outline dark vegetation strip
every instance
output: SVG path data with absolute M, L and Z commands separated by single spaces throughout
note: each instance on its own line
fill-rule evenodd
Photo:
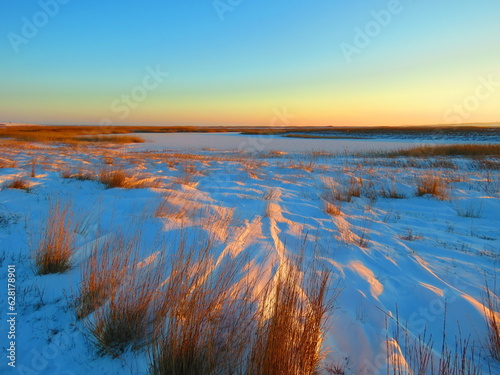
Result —
M 415 147 L 408 149 L 403 149 L 395 151 L 391 151 L 382 153 L 381 156 L 394 157 L 404 156 L 405 157 L 425 157 L 448 156 L 459 156 L 475 158 L 476 157 L 484 157 L 486 156 L 498 158 L 500 157 L 500 144 L 453 144 L 449 145 L 427 145 Z
M 214 126 L 50 126 L 29 125 L 13 126 L 4 126 L 0 125 L 0 138 L 10 138 L 23 141 L 48 142 L 64 142 L 73 143 L 96 142 L 126 143 L 135 142 L 141 142 L 140 138 L 88 138 L 80 136 L 114 135 L 137 133 L 188 133 L 192 132 L 209 133 L 239 132 L 245 135 L 283 135 L 289 137 L 322 138 L 364 138 L 378 135 L 389 134 L 393 136 L 402 136 L 409 135 L 426 137 L 431 136 L 465 136 L 473 134 L 496 138 L 500 137 L 500 127 L 490 126 L 447 126 L 379 127 L 281 127 L 277 128 L 263 127 L 250 127 L 240 126 L 236 127 Z

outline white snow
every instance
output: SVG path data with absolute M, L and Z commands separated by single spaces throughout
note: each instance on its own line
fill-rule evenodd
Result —
M 123 228 L 129 233 L 140 231 L 144 246 L 140 268 L 156 260 L 158 249 L 153 245 L 156 238 L 171 239 L 182 230 L 194 241 L 201 240 L 200 234 L 214 238 L 215 254 L 249 254 L 244 271 L 249 273 L 263 265 L 262 281 L 273 277 L 271 265 L 301 251 L 306 234 L 305 257 L 318 257 L 328 268 L 342 290 L 330 315 L 324 346 L 329 361 L 345 365 L 346 374 L 386 374 L 387 347 L 398 356 L 402 355 L 394 336 L 397 329 L 396 317 L 413 338 L 430 333 L 436 342 L 435 350 L 440 349 L 446 305 L 447 340 L 450 347 L 454 347 L 455 336 L 471 337 L 484 370 L 500 374 L 499 363 L 490 358 L 486 346 L 487 333 L 483 292 L 486 280 L 492 284 L 497 275 L 500 258 L 500 171 L 480 169 L 474 160 L 450 159 L 457 168 L 443 168 L 426 160 L 416 160 L 410 167 L 407 159 L 375 159 L 343 156 L 329 157 L 307 154 L 271 154 L 267 156 L 213 151 L 167 153 L 135 152 L 130 149 L 90 149 L 41 147 L 37 149 L 19 151 L 8 148 L 0 149 L 0 159 L 17 162 L 16 167 L 0 168 L 0 185 L 22 175 L 33 185 L 29 191 L 8 189 L 0 190 L 0 270 L 2 330 L 0 334 L 1 359 L 0 373 L 58 375 L 81 374 L 147 374 L 148 358 L 144 351 L 130 351 L 115 359 L 97 354 L 70 305 L 80 282 L 80 265 L 87 258 L 91 244 Z M 31 248 L 43 226 L 50 204 L 58 199 L 70 203 L 79 222 L 73 269 L 63 274 L 39 276 L 34 275 Z M 105 158 L 147 181 L 155 181 L 154 187 L 140 189 L 106 188 L 98 182 L 61 178 L 61 172 L 100 169 Z M 16 369 L 7 366 L 7 265 L 16 265 Z M 341 215 L 331 216 L 324 211 L 326 192 L 333 182 L 347 189 L 353 178 L 361 184 L 361 196 L 340 204 Z M 415 197 L 417 179 L 433 174 L 449 181 L 446 200 L 430 196 Z M 405 199 L 384 198 L 379 194 L 383 187 L 388 192 L 394 187 Z M 168 200 L 163 214 L 156 218 L 155 213 L 162 199 Z M 33 155 L 38 155 L 35 177 L 29 177 Z

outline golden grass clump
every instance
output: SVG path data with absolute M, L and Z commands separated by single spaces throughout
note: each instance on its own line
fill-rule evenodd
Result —
M 363 182 L 362 178 L 357 178 L 352 176 L 347 184 L 344 185 L 331 181 L 325 184 L 326 191 L 324 195 L 324 199 L 328 202 L 344 202 L 348 203 L 351 202 L 353 197 L 361 197 L 362 193 Z
M 448 195 L 448 185 L 447 181 L 436 175 L 425 175 L 417 180 L 417 187 L 416 196 L 423 196 L 428 194 L 441 200 L 447 199 Z
M 173 246 L 169 249 L 159 247 L 157 252 L 145 259 L 140 256 L 139 236 L 130 239 L 117 235 L 95 244 L 88 260 L 82 265 L 82 280 L 76 306 L 77 316 L 82 319 L 87 332 L 100 353 L 116 357 L 128 349 L 136 350 L 147 346 L 150 360 L 149 371 L 150 375 L 179 374 L 209 375 L 214 374 L 271 374 L 312 375 L 318 370 L 322 357 L 321 349 L 326 313 L 332 306 L 329 298 L 330 274 L 322 271 L 306 272 L 299 262 L 293 264 L 289 261 L 278 272 L 278 276 L 258 295 L 255 290 L 257 278 L 249 276 L 244 269 L 248 261 L 246 256 L 215 256 L 212 237 L 208 235 L 203 241 L 189 244 L 182 230 L 177 240 L 168 241 Z
M 236 278 L 240 263 L 235 259 L 226 256 L 217 266 L 211 251 L 211 245 L 208 244 L 199 249 L 186 249 L 183 243 L 174 255 L 171 264 L 170 276 L 166 286 L 165 298 L 166 324 L 161 334 L 150 350 L 150 375 L 182 374 L 205 375 L 238 373 L 242 364 L 251 335 L 250 329 L 254 318 L 252 306 L 251 289 L 252 283 L 238 283 Z
M 18 177 L 15 178 L 15 179 L 5 184 L 4 187 L 8 189 L 16 189 L 28 191 L 30 190 L 30 182 L 25 179 Z
M 311 375 L 317 373 L 322 359 L 321 349 L 327 312 L 332 308 L 333 298 L 329 297 L 330 275 L 327 271 L 320 271 L 312 270 L 304 277 L 302 265 L 289 263 L 279 273 L 276 282 L 270 284 L 265 296 L 264 301 L 258 317 L 258 325 L 255 341 L 252 346 L 246 374 L 256 375 L 278 374 L 301 375 Z
M 341 202 L 325 202 L 324 205 L 324 211 L 331 216 L 338 216 L 342 214 L 341 207 Z
M 114 357 L 118 356 L 129 348 L 136 350 L 141 348 L 152 341 L 159 326 L 157 319 L 163 316 L 158 310 L 159 298 L 161 294 L 160 289 L 164 274 L 162 251 L 145 260 L 139 257 L 138 246 L 139 239 L 132 239 L 127 242 L 128 249 L 122 254 L 122 248 L 113 246 L 110 254 L 106 254 L 107 260 L 102 264 L 91 265 L 87 270 L 86 279 L 87 286 L 82 291 L 81 301 L 85 301 L 80 310 L 83 314 L 95 308 L 92 315 L 85 320 L 84 324 L 99 352 Z M 112 284 L 103 292 L 97 292 L 96 288 L 108 281 Z M 108 270 L 111 275 L 105 275 Z
M 76 235 L 74 229 L 74 220 L 70 205 L 63 205 L 58 201 L 50 207 L 44 231 L 41 239 L 34 251 L 35 269 L 37 275 L 43 275 L 57 273 L 62 273 L 71 268 L 71 258 L 75 245 L 75 241 Z
M 78 300 L 76 306 L 76 314 L 79 320 L 84 318 L 97 309 L 104 305 L 120 284 L 127 270 L 127 263 L 130 256 L 131 247 L 129 242 L 125 241 L 122 234 L 116 234 L 102 241 L 96 241 L 91 251 L 90 257 L 82 264 L 81 271 L 81 280 Z
M 129 176 L 122 168 L 118 168 L 113 170 L 111 169 L 102 169 L 98 177 L 98 181 L 105 185 L 107 189 L 114 188 L 128 188 L 127 180 Z
M 80 126 L 17 126 L 15 127 L 0 127 L 0 138 L 10 138 L 18 141 L 48 143 L 61 143 L 78 145 L 78 144 L 101 143 L 117 144 L 138 143 L 144 142 L 144 140 L 138 136 L 126 135 L 114 136 L 105 134 L 128 133 L 133 130 L 125 127 Z
M 126 170 L 121 166 L 113 168 L 103 168 L 96 175 L 94 179 L 104 184 L 107 189 L 116 188 L 134 189 L 149 188 L 155 188 L 160 186 L 160 182 L 154 177 L 144 177 L 137 174 L 134 174 Z
M 97 177 L 94 171 L 84 170 L 83 168 L 79 168 L 76 170 L 70 170 L 72 169 L 63 170 L 61 173 L 61 177 L 65 179 L 75 179 L 81 181 L 93 181 L 97 180 Z

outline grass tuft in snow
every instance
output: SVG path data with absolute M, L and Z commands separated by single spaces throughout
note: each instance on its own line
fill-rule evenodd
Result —
M 482 203 L 478 205 L 478 204 L 472 202 L 465 206 L 462 206 L 456 205 L 455 209 L 456 209 L 458 216 L 468 218 L 481 218 L 483 212 L 483 208 Z
M 107 168 L 103 168 L 99 174 L 98 181 L 105 185 L 107 189 L 114 188 L 127 188 L 127 182 L 128 174 L 121 168 L 111 169 Z
M 84 318 L 97 309 L 104 305 L 119 286 L 127 270 L 127 262 L 131 255 L 130 242 L 125 241 L 122 235 L 117 234 L 102 242 L 96 241 L 91 251 L 90 257 L 82 264 L 81 271 L 81 280 L 79 294 L 75 308 L 78 320 Z
M 20 216 L 15 214 L 13 214 L 7 210 L 5 210 L 0 211 L 0 228 L 6 228 L 17 223 L 19 220 Z
M 394 183 L 395 182 L 393 182 L 390 189 L 388 190 L 385 189 L 385 187 L 382 187 L 380 194 L 381 196 L 385 198 L 396 199 L 403 199 L 407 198 L 406 195 L 403 194 L 397 191 L 397 189 Z
M 24 190 L 28 192 L 30 189 L 30 182 L 25 179 L 18 177 L 13 180 L 5 184 L 4 187 L 8 189 L 15 189 Z
M 79 168 L 75 170 L 70 169 L 64 170 L 61 173 L 61 177 L 65 179 L 75 179 L 81 181 L 96 181 L 97 177 L 94 172 L 86 170 L 85 171 L 83 168 Z
M 105 167 L 96 175 L 94 179 L 104 184 L 107 189 L 116 188 L 134 189 L 151 188 L 159 187 L 158 181 L 152 177 L 148 178 L 141 177 L 140 175 L 132 173 L 126 170 L 122 166 L 112 167 L 114 168 Z
M 326 272 L 310 272 L 305 276 L 301 265 L 288 262 L 278 272 L 278 279 L 268 287 L 258 319 L 259 325 L 256 334 L 256 338 L 251 350 L 251 354 L 247 369 L 247 374 L 272 374 L 311 375 L 317 373 L 322 358 L 321 347 L 323 338 L 322 331 L 326 322 L 326 315 L 333 305 L 333 298 L 329 299 L 330 274 Z
M 402 375 L 413 374 L 432 375 L 436 374 L 443 375 L 478 375 L 482 374 L 481 365 L 481 358 L 476 355 L 475 348 L 475 343 L 470 340 L 470 338 L 464 339 L 460 336 L 455 338 L 455 343 L 453 347 L 448 346 L 446 306 L 440 348 L 435 348 L 435 341 L 432 335 L 428 335 L 426 330 L 422 335 L 415 336 L 401 325 L 396 316 L 396 324 L 399 326 L 393 338 L 387 338 L 386 343 L 386 354 L 387 374 L 392 375 Z
M 71 205 L 63 205 L 58 201 L 50 207 L 44 231 L 38 245 L 34 250 L 35 272 L 39 275 L 62 273 L 71 268 L 71 258 L 75 245 L 75 239 L 74 222 Z
M 167 312 L 165 325 L 161 334 L 150 349 L 150 375 L 179 374 L 197 374 L 201 375 L 237 373 L 243 359 L 246 347 L 251 339 L 250 330 L 253 319 L 253 298 L 251 297 L 252 283 L 235 283 L 239 265 L 237 260 L 229 257 L 224 258 L 216 269 L 210 243 L 200 248 L 187 249 L 183 242 L 171 260 L 170 273 L 164 295 L 164 305 Z
M 342 208 L 341 202 L 337 202 L 335 201 L 333 202 L 325 202 L 324 205 L 324 212 L 330 215 L 331 216 L 338 216 L 342 214 L 341 206 Z
M 485 292 L 485 312 L 488 328 L 488 347 L 491 355 L 495 360 L 500 361 L 500 299 L 490 288 L 486 283 Z
M 441 351 L 436 359 L 433 337 L 428 338 L 424 335 L 414 339 L 410 339 L 407 332 L 407 340 L 401 353 L 398 349 L 399 343 L 391 339 L 387 344 L 388 352 L 388 374 L 396 375 L 415 374 L 431 375 L 435 374 L 444 375 L 478 375 L 483 374 L 479 365 L 479 358 L 475 355 L 474 343 L 467 339 L 457 339 L 455 343 L 455 347 L 451 348 L 445 344 L 441 347 Z
M 109 297 L 107 302 L 100 308 L 95 311 L 91 317 L 84 321 L 87 331 L 91 334 L 91 339 L 97 347 L 100 353 L 116 357 L 130 348 L 134 350 L 140 349 L 153 340 L 157 317 L 161 315 L 157 310 L 160 293 L 159 289 L 163 280 L 164 270 L 163 259 L 160 255 L 149 262 L 140 261 L 137 247 L 139 239 L 135 238 L 127 242 L 129 256 L 125 256 L 126 266 L 112 271 L 114 274 L 110 281 L 117 284 L 116 278 L 121 277 L 120 285 L 114 285 L 107 290 Z M 121 248 L 113 248 L 116 253 L 109 255 L 111 259 L 94 273 L 102 275 L 108 267 L 122 260 L 114 260 L 114 258 L 123 256 Z M 93 295 L 87 293 L 84 298 L 102 303 L 105 295 Z M 97 292 L 89 288 L 84 291 Z M 98 307 L 87 304 L 88 308 Z M 90 281 L 88 286 L 93 287 Z
M 417 180 L 417 187 L 416 196 L 423 196 L 428 194 L 440 200 L 445 200 L 448 196 L 448 185 L 446 181 L 440 177 L 436 175 L 427 174 Z

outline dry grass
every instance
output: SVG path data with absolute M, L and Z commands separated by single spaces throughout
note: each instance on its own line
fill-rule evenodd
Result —
M 126 188 L 130 185 L 126 182 L 129 178 L 129 174 L 124 171 L 124 169 L 120 168 L 115 169 L 103 168 L 99 174 L 97 180 L 103 184 L 109 189 L 114 188 Z
M 255 280 L 240 279 L 241 260 L 228 257 L 214 261 L 209 240 L 202 248 L 188 249 L 182 242 L 170 262 L 170 276 L 165 287 L 164 298 L 165 307 L 159 311 L 167 311 L 166 322 L 163 333 L 150 349 L 150 375 L 174 374 L 187 375 L 236 374 L 261 375 L 274 374 L 306 375 L 313 374 L 318 370 L 322 357 L 321 351 L 322 335 L 327 312 L 332 306 L 333 299 L 328 298 L 330 282 L 329 273 L 311 271 L 304 279 L 301 264 L 286 263 L 290 272 L 279 272 L 278 281 L 270 282 L 259 299 L 261 308 L 256 309 L 257 301 L 252 295 L 255 285 Z
M 43 235 L 38 245 L 34 250 L 35 272 L 39 275 L 43 275 L 57 273 L 62 273 L 71 268 L 71 258 L 75 245 L 75 236 L 73 216 L 70 205 L 63 205 L 58 201 L 50 207 Z
M 36 178 L 36 170 L 37 160 L 36 156 L 32 158 L 31 163 L 31 172 L 30 176 L 33 178 Z
M 13 180 L 5 184 L 4 183 L 4 188 L 11 189 L 18 189 L 28 191 L 30 190 L 30 182 L 25 179 L 18 177 Z
M 338 216 L 342 214 L 341 207 L 341 202 L 325 202 L 324 205 L 324 212 L 332 216 Z
M 136 350 L 142 348 L 153 340 L 158 324 L 157 318 L 161 316 L 158 309 L 160 289 L 164 276 L 164 265 L 161 251 L 157 254 L 156 258 L 145 261 L 139 257 L 138 246 L 138 239 L 134 238 L 126 241 L 127 249 L 123 255 L 121 248 L 113 247 L 111 254 L 106 254 L 107 260 L 104 264 L 91 265 L 89 269 L 88 287 L 82 291 L 91 293 L 81 297 L 88 299 L 82 310 L 83 314 L 99 304 L 103 306 L 95 310 L 92 316 L 85 320 L 84 324 L 99 352 L 114 357 L 118 356 L 129 348 Z M 107 287 L 106 293 L 100 295 L 95 293 L 96 282 L 105 282 L 110 280 L 113 285 Z M 102 276 L 97 280 L 91 280 L 92 273 L 97 276 Z M 113 275 L 104 275 L 108 270 Z M 117 268 L 109 269 L 116 264 Z
M 243 134 L 274 135 L 284 134 L 290 132 L 304 134 L 286 134 L 291 136 L 315 137 L 318 133 L 322 133 L 322 137 L 328 137 L 330 132 L 335 132 L 334 138 L 340 134 L 342 138 L 355 138 L 360 136 L 364 137 L 387 133 L 388 127 L 325 127 L 321 129 L 308 127 L 279 127 L 279 129 L 265 128 L 250 128 L 243 126 L 224 127 L 218 126 L 95 126 L 50 126 L 25 125 L 8 127 L 0 126 L 0 138 L 11 138 L 15 139 L 42 142 L 52 142 L 67 138 L 73 138 L 77 136 L 86 136 L 112 134 L 199 132 L 207 133 L 226 132 L 239 132 Z M 469 135 L 475 133 L 487 132 L 494 135 L 498 134 L 498 128 L 491 127 L 459 126 L 461 127 L 424 126 L 426 127 L 391 127 L 390 132 L 395 133 L 410 134 L 415 133 L 419 135 L 439 133 Z M 479 145 L 456 145 L 450 146 L 435 146 L 433 151 L 431 146 L 415 148 L 414 154 L 426 156 L 430 152 L 447 155 L 455 153 L 476 154 L 484 154 L 484 152 L 500 154 L 498 150 L 498 145 L 492 145 L 493 151 L 484 151 L 473 147 Z M 409 150 L 402 150 L 401 154 Z
M 406 233 L 406 234 L 398 237 L 402 239 L 402 240 L 409 241 L 421 240 L 422 238 L 423 237 L 419 235 L 415 235 L 412 228 L 407 228 Z
M 63 170 L 61 173 L 61 177 L 65 179 L 75 179 L 81 181 L 96 181 L 97 177 L 94 171 L 92 171 L 86 170 L 82 168 L 78 168 L 77 170 L 67 169 L 69 170 Z
M 116 188 L 134 189 L 151 188 L 155 188 L 160 186 L 160 182 L 155 178 L 147 176 L 142 176 L 138 174 L 134 174 L 120 166 L 115 167 L 104 167 L 91 179 L 101 182 L 107 189 Z
M 455 207 L 456 212 L 457 211 L 458 216 L 462 217 L 471 218 L 479 218 L 481 217 L 483 212 L 483 208 L 482 203 L 478 205 L 473 202 L 468 203 L 470 204 L 464 205 L 460 205 L 458 203 Z
M 268 200 L 273 201 L 280 198 L 281 196 L 281 190 L 277 188 L 267 188 L 263 195 L 263 199 L 267 201 Z
M 485 309 L 485 313 L 488 327 L 488 347 L 491 355 L 496 361 L 500 361 L 500 299 L 490 288 L 486 283 L 485 292 L 485 305 L 488 309 Z
M 361 178 L 357 178 L 353 176 L 354 177 L 351 177 L 347 191 L 347 195 L 352 198 L 353 197 L 361 197 L 363 184 L 363 179 Z
M 183 212 L 180 210 L 176 209 L 174 205 L 169 201 L 170 195 L 166 194 L 160 201 L 155 211 L 155 217 L 162 218 L 173 218 L 180 219 L 185 216 Z
M 490 171 L 499 171 L 500 169 L 500 161 L 496 159 L 494 160 L 483 159 L 475 160 L 475 164 L 478 169 Z
M 436 175 L 431 175 L 429 174 L 417 179 L 417 187 L 416 196 L 423 196 L 428 194 L 440 200 L 445 200 L 448 196 L 448 185 L 447 181 L 440 177 Z
M 72 138 L 70 142 L 77 142 L 75 143 L 86 142 L 95 143 L 99 142 L 103 143 L 120 144 L 143 143 L 145 142 L 144 139 L 137 136 L 118 136 L 96 135 L 94 136 L 83 136 L 76 138 Z
M 412 340 L 406 335 L 406 342 L 403 347 L 403 351 L 400 355 L 397 350 L 397 344 L 401 344 L 393 340 L 388 342 L 387 349 L 388 356 L 387 360 L 388 366 L 387 373 L 394 375 L 402 375 L 413 374 L 432 375 L 436 374 L 443 375 L 479 375 L 483 373 L 479 365 L 480 359 L 476 356 L 473 343 L 468 339 L 457 339 L 453 349 L 445 344 L 442 345 L 440 354 L 437 359 L 435 355 L 434 344 L 433 338 L 421 337 Z
M 136 143 L 144 142 L 143 139 L 137 136 L 105 136 L 99 134 L 110 134 L 115 131 L 119 133 L 126 133 L 132 130 L 120 128 L 116 130 L 108 127 L 62 126 L 20 126 L 14 127 L 0 128 L 0 138 L 11 138 L 19 141 L 30 142 L 53 143 L 79 144 L 92 143 L 108 143 L 113 144 Z
M 444 145 L 422 146 L 386 153 L 385 155 L 389 157 L 396 157 L 400 156 L 409 157 L 431 157 L 441 156 L 445 157 L 450 156 L 462 156 L 475 158 L 478 157 L 500 157 L 500 144 L 456 144 L 454 145 Z
M 131 247 L 130 241 L 125 241 L 123 235 L 117 234 L 103 241 L 96 241 L 92 249 L 90 257 L 82 264 L 81 271 L 81 280 L 78 299 L 75 307 L 77 318 L 80 319 L 84 318 L 105 304 L 120 284 L 127 269 L 127 262 L 130 257 Z
M 325 365 L 324 368 L 324 372 L 329 375 L 345 375 L 347 367 L 349 363 L 349 359 L 346 359 L 344 363 L 338 362 L 330 363 Z
M 177 221 L 195 220 L 203 214 L 202 204 L 196 201 L 192 194 L 183 194 L 173 193 L 170 191 L 165 191 L 155 211 L 155 216 L 159 218 L 166 218 L 170 220 Z
M 403 194 L 398 192 L 395 184 L 393 182 L 390 189 L 391 190 L 386 190 L 383 186 L 380 193 L 382 197 L 386 198 L 395 199 L 403 199 L 408 198 Z
M 169 127 L 149 126 L 50 126 L 24 125 L 20 126 L 4 127 L 0 125 L 0 138 L 6 138 L 13 139 L 17 141 L 49 143 L 83 144 L 87 143 L 107 143 L 116 144 L 145 142 L 142 138 L 128 134 L 132 133 L 168 133 L 191 132 L 199 132 L 208 133 L 233 131 L 235 129 L 219 127 L 179 127 L 173 126 Z M 116 137 L 115 134 L 125 134 Z
M 180 172 L 176 182 L 182 185 L 193 187 L 196 186 L 202 173 L 198 168 L 196 164 L 192 161 L 188 160 L 181 164 Z
M 254 375 L 280 374 L 299 375 L 309 375 L 317 373 L 322 358 L 321 349 L 326 314 L 332 307 L 333 299 L 329 299 L 328 294 L 330 282 L 330 276 L 328 272 L 311 272 L 304 277 L 301 265 L 289 263 L 286 268 L 278 271 L 279 275 L 275 284 L 270 284 L 265 296 L 258 320 L 258 325 L 255 341 L 252 347 L 246 373 Z
M 19 215 L 14 214 L 9 211 L 10 210 L 5 210 L 4 212 L 3 208 L 0 212 L 0 228 L 6 228 L 18 222 L 19 218 Z
M 455 337 L 455 345 L 451 348 L 447 343 L 446 308 L 445 308 L 443 328 L 441 340 L 440 350 L 435 349 L 434 344 L 434 340 L 432 336 L 428 337 L 426 331 L 417 337 L 413 336 L 406 328 L 401 325 L 396 316 L 396 324 L 399 326 L 395 337 L 386 341 L 387 370 L 387 374 L 392 375 L 406 375 L 411 374 L 432 375 L 436 374 L 443 375 L 478 375 L 483 374 L 481 367 L 481 358 L 475 355 L 475 344 L 468 339 L 464 339 L 460 337 Z
M 315 164 L 316 163 L 312 160 L 307 163 L 308 162 L 298 161 L 300 162 L 291 161 L 287 167 L 287 168 L 294 169 L 299 169 L 307 172 L 312 173 L 316 167 Z
M 353 197 L 361 197 L 363 184 L 363 179 L 352 176 L 349 181 L 346 185 L 331 182 L 331 183 L 326 184 L 326 192 L 324 195 L 324 199 L 329 202 L 337 201 L 338 202 L 351 202 Z
M 175 374 L 197 374 L 201 375 L 237 373 L 251 336 L 250 329 L 253 317 L 252 310 L 251 283 L 246 284 L 236 283 L 236 278 L 240 265 L 237 260 L 227 257 L 215 268 L 210 242 L 201 248 L 186 249 L 182 243 L 171 262 L 170 276 L 167 283 L 164 298 L 167 322 L 159 339 L 155 342 L 150 351 L 150 375 Z
M 370 243 L 370 230 L 367 228 L 363 228 L 359 230 L 359 235 L 354 233 L 353 232 L 352 238 L 352 242 L 362 248 L 367 248 Z
M 12 160 L 1 157 L 0 158 L 0 169 L 3 168 L 16 168 L 18 164 L 19 163 L 15 160 Z
M 327 193 L 326 198 L 330 201 L 346 202 L 347 203 L 351 202 L 353 196 L 349 194 L 349 192 L 342 188 L 338 186 L 334 186 L 336 187 L 331 187 L 330 191 Z
M 89 314 L 84 323 L 100 353 L 116 357 L 129 348 L 135 350 L 151 343 L 151 374 L 210 374 L 209 368 L 228 369 L 236 364 L 244 351 L 248 336 L 244 325 L 251 321 L 250 309 L 244 308 L 250 299 L 250 286 L 235 289 L 236 275 L 242 264 L 228 258 L 215 269 L 215 262 L 211 250 L 211 241 L 205 241 L 204 247 L 192 246 L 188 250 L 182 234 L 178 247 L 167 261 L 164 249 L 157 252 L 155 257 L 140 261 L 138 254 L 138 240 L 113 240 L 95 249 L 83 270 L 83 283 L 77 311 L 81 317 Z

